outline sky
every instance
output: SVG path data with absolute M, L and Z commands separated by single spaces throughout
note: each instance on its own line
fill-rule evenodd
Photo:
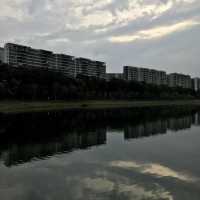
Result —
M 107 62 L 107 72 L 122 72 L 123 66 L 127 65 L 164 70 L 169 73 L 174 72 L 178 72 L 200 77 L 200 0 L 0 0 L 0 46 L 2 46 L 7 42 L 13 42 L 34 47 L 35 48 L 51 50 L 57 53 L 63 53 L 73 55 L 79 57 L 84 57 Z

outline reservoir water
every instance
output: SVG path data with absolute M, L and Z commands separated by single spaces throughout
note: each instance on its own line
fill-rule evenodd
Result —
M 0 199 L 5 200 L 123 200 L 200 200 L 200 110 L 187 108 L 149 109 L 143 109 L 89 110 L 74 110 L 63 112 L 39 113 L 32 113 L 0 116 Z

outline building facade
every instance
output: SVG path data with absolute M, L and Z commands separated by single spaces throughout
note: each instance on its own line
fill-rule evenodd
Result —
M 130 81 L 140 81 L 139 78 L 139 68 L 135 67 L 128 66 L 124 66 L 123 70 L 124 78 L 125 80 Z
M 62 73 L 66 76 L 75 78 L 80 75 L 84 76 L 93 77 L 109 80 L 114 79 L 123 79 L 127 81 L 131 81 L 142 82 L 149 84 L 160 85 L 167 85 L 170 87 L 180 87 L 184 88 L 193 89 L 196 91 L 200 90 L 200 79 L 198 78 L 191 79 L 189 75 L 174 73 L 167 75 L 165 71 L 161 71 L 153 69 L 144 68 L 140 68 L 132 66 L 124 66 L 123 73 L 110 73 L 106 74 L 106 62 L 95 61 L 87 58 L 77 58 L 73 56 L 62 54 L 56 54 L 51 51 L 40 49 L 36 49 L 26 46 L 10 43 L 6 43 L 4 48 L 0 48 L 0 62 L 3 62 L 15 67 L 23 66 L 28 67 L 42 68 L 46 68 L 53 71 L 57 71 Z
M 171 73 L 173 74 L 169 74 L 168 77 L 168 86 L 171 87 L 179 87 L 187 89 L 192 89 L 192 80 L 190 76 L 188 75 L 181 74 L 175 73 Z
M 69 55 L 61 54 L 57 54 L 53 55 L 55 56 L 55 69 L 60 72 L 64 74 L 65 76 L 72 77 L 76 77 L 76 62 L 75 57 Z
M 148 84 L 162 85 L 166 85 L 167 83 L 167 76 L 166 72 L 162 71 L 155 70 L 153 69 L 141 68 L 128 66 L 124 66 L 124 70 L 123 71 L 125 80 L 130 81 L 144 82 Z
M 193 90 L 194 89 L 196 91 L 200 91 L 200 78 L 196 78 L 192 79 Z
M 1 48 L 0 46 L 0 63 L 3 63 L 4 61 L 4 48 Z
M 9 64 L 16 67 L 20 66 L 33 67 L 37 67 L 39 68 L 44 67 L 48 68 L 53 69 L 55 64 L 53 52 L 39 49 L 34 49 L 30 47 L 19 45 L 18 44 L 6 43 L 4 49 L 4 53 L 5 63 Z
M 94 77 L 101 78 L 105 78 L 106 69 L 106 65 L 104 62 L 96 61 L 91 60 L 86 58 L 76 58 L 73 56 L 62 54 L 54 54 L 53 52 L 41 49 L 34 49 L 30 47 L 26 46 L 18 45 L 19 44 L 6 43 L 4 49 L 5 49 L 4 54 L 5 62 L 15 67 L 24 66 L 29 67 L 47 68 L 54 71 L 58 71 L 69 77 L 77 77 L 77 75 L 89 76 Z
M 103 79 L 107 78 L 106 77 L 106 64 L 104 62 L 96 61 L 91 60 L 86 58 L 77 58 L 76 61 L 76 74 L 79 75 L 91 77 L 95 77 Z
M 105 79 L 106 77 L 106 63 L 104 62 L 99 61 L 95 61 L 96 63 L 97 73 L 97 77 L 101 79 Z

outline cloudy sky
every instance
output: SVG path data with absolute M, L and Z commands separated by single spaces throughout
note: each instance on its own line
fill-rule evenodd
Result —
M 39 48 L 49 49 L 59 53 L 63 53 L 90 58 L 107 62 L 107 72 L 122 72 L 122 65 L 129 65 L 145 67 L 165 70 L 168 72 L 179 72 L 189 74 L 193 76 L 200 76 L 200 0 L 0 0 L 0 47 L 6 42 L 14 42 Z

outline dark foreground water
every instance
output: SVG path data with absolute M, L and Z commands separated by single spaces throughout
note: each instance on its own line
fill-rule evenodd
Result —
M 200 111 L 193 109 L 176 109 L 145 109 L 125 110 L 73 111 L 53 113 L 46 113 L 0 116 L 0 200 L 7 200 L 120 200 L 200 200 Z

